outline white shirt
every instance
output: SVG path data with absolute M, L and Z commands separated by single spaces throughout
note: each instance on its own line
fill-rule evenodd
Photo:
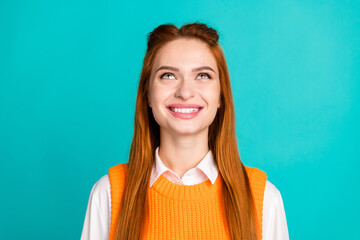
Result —
M 92 188 L 88 202 L 81 238 L 81 240 L 103 240 L 108 239 L 110 230 L 111 210 L 111 200 L 109 175 L 106 174 L 96 182 Z M 263 236 L 262 240 L 288 240 L 289 238 L 285 212 L 281 195 L 278 189 L 267 180 L 265 187 L 263 207 Z M 210 150 L 197 166 L 187 171 L 182 178 L 170 169 L 165 166 L 159 157 L 158 152 L 158 146 L 155 152 L 155 161 L 153 165 L 150 180 L 150 187 L 162 175 L 174 183 L 186 185 L 191 185 L 200 183 L 208 179 L 214 184 L 218 174 L 218 170 Z

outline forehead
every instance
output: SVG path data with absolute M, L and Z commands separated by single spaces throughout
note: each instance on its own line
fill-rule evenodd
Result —
M 175 66 L 173 67 L 183 68 L 184 70 L 196 67 L 203 66 L 208 66 L 212 67 L 217 72 L 217 64 L 215 59 L 212 53 L 207 44 L 200 40 L 194 39 L 178 39 L 170 42 L 166 44 L 160 49 L 155 58 L 153 68 L 156 68 L 162 65 Z

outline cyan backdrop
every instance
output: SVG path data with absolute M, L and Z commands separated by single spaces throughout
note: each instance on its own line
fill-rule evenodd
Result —
M 126 162 L 132 137 L 135 99 L 142 62 L 146 47 L 146 34 L 161 23 L 173 23 L 178 26 L 199 20 L 218 30 L 230 73 L 236 109 L 237 133 L 241 157 L 246 165 L 257 167 L 267 172 L 269 180 L 280 190 L 283 198 L 291 239 L 360 239 L 358 228 L 359 206 L 359 182 L 357 175 L 359 167 L 360 107 L 360 1 L 331 0 L 213 1 L 121 1 L 35 0 L 31 1 L 3 0 L 0 4 L 0 168 L 1 186 L 0 209 L 0 239 L 80 239 L 90 188 L 113 165 Z

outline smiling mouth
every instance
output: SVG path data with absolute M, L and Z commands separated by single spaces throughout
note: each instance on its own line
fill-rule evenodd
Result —
M 200 111 L 203 107 L 193 108 L 179 108 L 169 107 L 170 111 L 178 113 L 192 113 Z

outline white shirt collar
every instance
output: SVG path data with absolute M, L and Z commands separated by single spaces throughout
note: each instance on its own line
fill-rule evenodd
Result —
M 218 174 L 218 170 L 213 157 L 211 150 L 209 150 L 209 151 L 205 156 L 195 168 L 199 169 L 208 177 L 212 184 L 214 184 Z M 170 171 L 176 175 L 178 175 L 170 169 L 165 166 L 160 158 L 158 154 L 159 146 L 158 146 L 155 151 L 155 159 L 154 163 L 152 167 L 152 171 L 150 179 L 150 188 L 156 180 L 166 171 Z

